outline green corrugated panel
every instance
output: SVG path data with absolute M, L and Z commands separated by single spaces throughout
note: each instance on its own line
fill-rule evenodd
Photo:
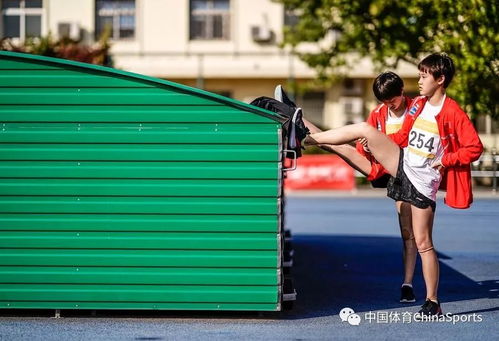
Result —
M 1 230 L 10 231 L 108 231 L 163 232 L 253 232 L 264 232 L 279 233 L 279 222 L 277 215 L 151 215 L 140 215 L 122 214 L 118 215 L 106 214 L 87 214 L 83 215 L 75 214 L 12 214 L 0 213 L 0 222 Z
M 278 263 L 278 251 L 259 250 L 257 251 L 221 250 L 114 250 L 88 250 L 66 249 L 0 249 L 0 265 L 19 266 L 78 266 L 129 267 L 201 267 L 224 268 L 273 268 L 277 273 Z
M 167 92 L 162 89 L 152 88 L 114 88 L 110 89 L 104 88 L 85 88 L 77 89 L 55 88 L 51 89 L 41 88 L 18 88 L 10 89 L 4 87 L 0 93 L 0 103 L 8 105 L 28 104 L 31 105 L 56 105 L 61 104 L 84 105 L 90 103 L 94 105 L 147 105 L 151 104 L 170 105 L 188 105 L 197 106 L 216 105 L 213 101 L 203 98 L 181 93 Z
M 199 214 L 226 215 L 248 214 L 263 215 L 278 215 L 280 207 L 277 198 L 265 198 L 237 197 L 230 198 L 210 197 L 167 197 L 163 198 L 155 197 L 51 197 L 41 196 L 37 197 L 15 196 L 0 196 L 0 207 L 1 213 L 68 213 L 131 214 L 184 214 L 188 215 Z
M 196 285 L 189 286 L 169 285 L 107 285 L 101 284 L 97 285 L 55 284 L 46 285 L 40 284 L 0 284 L 0 301 L 7 301 L 6 297 L 13 301 L 57 301 L 118 302 L 176 302 L 180 303 L 191 302 L 209 303 L 207 302 L 233 303 L 240 302 L 243 297 L 243 303 L 278 303 L 278 296 L 274 286 L 218 286 Z
M 222 106 L 163 106 L 150 103 L 142 106 L 128 105 L 119 106 L 91 105 L 45 105 L 41 106 L 29 105 L 16 105 L 0 106 L 0 122 L 17 122 L 21 121 L 32 122 L 73 122 L 77 123 L 92 122 L 103 122 L 116 123 L 122 122 L 145 123 L 153 122 L 158 123 L 252 123 L 269 123 L 268 118 L 254 115 L 250 115 L 246 112 L 232 107 Z
M 4 125 L 0 131 L 0 141 L 14 143 L 129 143 L 183 143 L 187 142 L 201 144 L 219 143 L 244 144 L 269 144 L 274 145 L 278 143 L 278 137 L 276 133 L 276 127 L 268 124 L 219 124 L 215 123 L 207 124 L 150 124 L 88 124 L 28 123 L 9 123 Z
M 88 161 L 82 162 L 48 161 L 0 161 L 0 178 L 75 178 L 83 179 L 88 178 L 97 179 L 101 178 L 114 179 L 178 179 L 180 173 L 183 179 L 235 179 L 242 180 L 249 179 L 260 180 L 278 180 L 281 171 L 278 162 L 254 162 L 250 161 L 232 162 L 174 162 L 170 161 L 160 162 L 94 162 Z
M 166 162 L 177 161 L 238 161 L 277 162 L 281 161 L 282 155 L 277 149 L 276 145 L 245 145 L 223 144 L 112 144 L 105 145 L 99 144 L 5 144 L 0 144 L 0 160 L 38 160 L 42 161 L 51 160 L 73 160 L 92 161 L 96 160 L 109 161 L 162 161 Z
M 31 70 L 2 70 L 0 74 L 0 87 L 20 87 L 24 88 L 29 87 L 71 87 L 75 88 L 84 87 L 100 87 L 104 88 L 109 87 L 153 87 L 153 84 L 140 83 L 135 80 L 129 80 L 125 78 L 121 78 L 101 75 L 94 73 L 82 74 L 81 71 L 74 71 L 62 69 L 58 70 L 51 69 L 44 72 L 39 72 L 36 74 Z
M 275 310 L 280 308 L 281 264 L 280 208 L 282 147 L 280 141 L 281 116 L 217 95 L 166 81 L 97 66 L 0 51 L 0 213 L 0 308 L 98 309 L 188 309 Z
M 252 286 L 264 285 L 273 286 L 280 280 L 275 270 L 271 268 L 164 268 L 100 267 L 12 267 L 2 266 L 0 270 L 0 283 L 7 284 L 20 283 L 59 284 L 112 284 L 175 285 L 237 285 Z
M 24 232 L 9 232 L 1 231 L 0 236 L 0 248 L 32 248 L 55 249 L 130 249 L 197 250 L 203 249 L 210 250 L 277 250 L 278 240 L 277 233 L 241 233 L 235 232 L 225 233 L 219 232 L 215 233 L 191 232 L 151 232 L 139 234 L 135 232 L 32 232 L 28 234 Z
M 207 197 L 227 197 L 238 196 L 242 193 L 249 197 L 274 197 L 278 195 L 275 184 L 275 180 L 211 180 L 186 179 L 164 180 L 146 180 L 140 179 L 130 180 L 102 179 L 98 180 L 92 179 L 0 179 L 0 195 L 53 196 L 86 196 L 98 194 L 102 196 L 149 196 L 172 197 L 185 196 L 194 197 L 198 196 Z

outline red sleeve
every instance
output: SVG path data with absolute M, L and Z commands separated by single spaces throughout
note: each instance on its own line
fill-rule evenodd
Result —
M 454 108 L 453 116 L 455 123 L 455 132 L 458 144 L 456 150 L 453 152 L 449 152 L 444 155 L 442 159 L 442 163 L 444 167 L 451 166 L 457 166 L 468 165 L 472 162 L 478 159 L 483 151 L 483 146 L 478 135 L 478 134 L 469 118 L 460 107 Z
M 413 117 L 406 117 L 400 130 L 397 132 L 393 134 L 388 135 L 389 138 L 393 140 L 396 144 L 403 148 L 403 147 L 407 146 L 408 138 L 408 136 L 412 127 L 414 121 Z

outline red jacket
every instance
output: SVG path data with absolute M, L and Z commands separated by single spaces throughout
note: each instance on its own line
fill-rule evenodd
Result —
M 388 116 L 388 107 L 384 104 L 379 104 L 369 115 L 366 122 L 380 131 L 386 134 L 386 123 Z M 367 180 L 371 181 L 375 180 L 388 173 L 384 167 L 373 157 L 371 153 L 365 151 L 363 145 L 357 142 L 356 146 L 358 153 L 366 157 L 371 163 L 371 172 L 367 176 Z M 405 95 L 406 105 L 408 108 L 411 102 L 411 98 Z
M 444 149 L 444 155 L 441 161 L 444 167 L 443 172 L 443 176 L 440 188 L 446 190 L 445 203 L 450 207 L 462 209 L 468 208 L 473 201 L 472 192 L 472 187 L 470 163 L 478 159 L 483 151 L 483 146 L 477 133 L 472 123 L 467 115 L 452 98 L 446 97 L 445 101 L 439 114 L 435 117 L 437 122 L 442 145 Z M 388 136 L 401 147 L 407 146 L 408 136 L 415 121 L 421 112 L 427 100 L 425 96 L 419 96 L 413 100 L 409 111 L 399 132 Z

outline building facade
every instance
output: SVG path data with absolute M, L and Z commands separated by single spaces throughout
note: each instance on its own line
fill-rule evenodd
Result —
M 50 31 L 54 36 L 67 35 L 92 45 L 107 26 L 112 28 L 112 57 L 116 68 L 161 78 L 204 89 L 247 102 L 261 95 L 272 96 L 275 85 L 304 84 L 315 78 L 315 72 L 307 66 L 288 49 L 281 47 L 284 25 L 293 19 L 288 16 L 282 5 L 271 0 L 0 0 L 2 12 L 0 37 L 15 37 L 20 40 L 33 36 L 47 35 Z M 335 85 L 325 88 L 315 88 L 296 94 L 296 100 L 311 120 L 324 128 L 333 128 L 352 122 L 361 122 L 376 104 L 371 88 L 372 82 L 377 73 L 368 59 L 362 59 L 354 70 L 349 70 L 345 79 Z M 417 95 L 417 67 L 402 62 L 396 72 L 404 78 L 406 94 Z M 490 119 L 485 118 L 478 123 L 484 142 L 488 148 L 499 145 Z M 315 49 L 317 45 L 305 44 L 299 49 Z

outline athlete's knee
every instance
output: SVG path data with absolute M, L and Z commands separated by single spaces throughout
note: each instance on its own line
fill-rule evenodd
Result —
M 418 240 L 418 238 L 416 238 L 416 246 L 420 254 L 425 253 L 434 249 L 433 243 L 432 242 L 429 238 L 425 238 L 421 240 Z
M 418 247 L 418 252 L 421 254 L 423 254 L 430 251 L 434 250 L 434 247 L 432 246 L 422 249 L 419 249 Z

